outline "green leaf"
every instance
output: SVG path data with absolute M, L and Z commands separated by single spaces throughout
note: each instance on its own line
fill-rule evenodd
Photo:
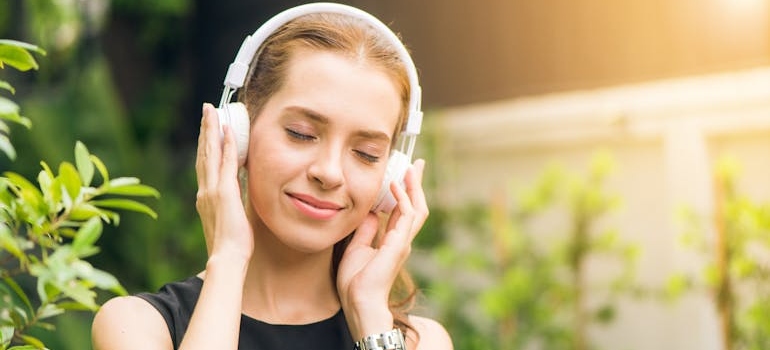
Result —
M 94 310 L 98 309 L 98 305 L 96 305 L 95 300 L 96 293 L 91 290 L 82 283 L 72 280 L 74 281 L 69 281 L 65 284 L 57 284 L 57 287 L 66 295 L 90 310 Z
M 64 237 L 70 238 L 74 238 L 77 232 L 73 229 L 68 227 L 61 227 L 59 230 L 59 234 Z
M 90 264 L 84 261 L 80 261 L 72 265 L 73 269 L 77 272 L 78 276 L 85 281 L 103 290 L 109 290 L 121 295 L 126 295 L 127 293 L 114 276 L 104 271 L 96 269 Z
M 48 318 L 56 316 L 62 314 L 65 310 L 61 308 L 54 304 L 49 303 L 41 306 L 37 311 L 37 319 L 39 320 Z
M 32 69 L 38 69 L 39 66 L 34 58 L 27 48 L 16 44 L 11 44 L 6 41 L 0 41 L 0 61 L 13 67 L 21 71 L 26 71 Z
M 4 97 L 0 97 L 0 117 L 10 120 L 14 115 L 18 118 L 19 107 L 16 103 L 9 99 Z
M 92 180 L 94 172 L 94 166 L 90 159 L 90 154 L 88 150 L 85 145 L 81 142 L 77 140 L 75 148 L 75 155 L 77 170 L 79 171 L 82 182 L 84 186 L 89 186 Z
M 88 220 L 78 231 L 72 243 L 72 247 L 75 252 L 81 252 L 91 248 L 101 235 L 102 231 L 102 223 L 98 217 L 95 217 Z
M 3 348 L 4 348 L 9 345 L 12 339 L 15 329 L 13 326 L 0 326 L 0 344 L 2 344 Z
M 38 321 L 34 326 L 51 332 L 55 331 L 56 327 L 52 324 L 47 322 Z
M 111 187 L 107 189 L 106 194 L 120 195 L 135 196 L 152 197 L 159 198 L 160 194 L 156 189 L 150 186 L 139 184 L 134 185 L 128 185 L 116 187 Z
M 62 208 L 62 185 L 58 178 L 53 178 L 50 172 L 50 168 L 49 169 L 41 170 L 38 176 L 38 183 L 43 193 L 43 197 L 47 206 L 49 207 L 52 213 L 58 213 Z
M 75 221 L 83 221 L 91 219 L 102 215 L 100 209 L 89 203 L 79 203 L 74 206 L 71 210 L 69 215 L 69 219 Z
M 4 223 L 0 223 L 0 247 L 1 247 L 23 262 L 26 261 L 26 257 L 22 250 L 22 248 L 19 243 L 14 236 L 11 231 Z
M 0 151 L 1 151 L 6 154 L 7 157 L 12 160 L 15 160 L 17 155 L 15 149 L 12 144 L 10 140 L 6 135 L 2 134 L 0 134 Z
M 47 269 L 41 264 L 37 265 L 30 265 L 30 274 L 34 276 L 38 277 L 37 288 L 38 297 L 40 298 L 41 303 L 47 303 L 53 299 L 61 293 L 58 287 L 54 286 L 51 282 L 51 272 Z
M 118 177 L 120 178 L 116 178 L 109 181 L 109 186 L 110 188 L 126 186 L 131 185 L 135 185 L 140 183 L 139 179 L 135 177 Z
M 9 91 L 13 94 L 15 94 L 15 90 L 11 84 L 6 81 L 2 80 L 0 80 L 0 89 L 4 89 Z
M 116 226 L 119 225 L 120 221 L 120 215 L 117 213 L 113 211 L 102 208 L 99 209 L 101 219 L 108 223 L 110 223 Z
M 71 199 L 77 198 L 80 192 L 82 184 L 79 174 L 76 169 L 71 163 L 67 162 L 61 162 L 59 169 L 59 178 L 62 183 L 67 191 Z
M 44 205 L 44 200 L 42 192 L 28 180 L 19 174 L 12 172 L 5 172 L 4 176 L 10 181 L 11 187 L 20 199 L 20 202 L 26 214 L 30 216 L 30 222 L 36 222 L 35 220 L 48 214 L 47 209 Z
M 9 350 L 36 350 L 45 349 L 47 348 L 42 348 L 32 345 L 23 345 L 21 346 L 14 346 L 8 349 Z
M 107 199 L 103 200 L 96 200 L 89 202 L 98 207 L 102 207 L 116 209 L 120 209 L 143 213 L 148 215 L 154 219 L 158 218 L 157 217 L 157 213 L 150 208 L 146 205 L 132 200 L 124 199 Z
M 38 349 L 45 349 L 45 346 L 43 342 L 36 338 L 35 337 L 23 334 L 20 334 L 19 337 L 27 344 L 35 347 Z
M 108 183 L 110 181 L 108 172 L 106 167 L 102 161 L 97 157 L 94 155 L 90 155 L 90 157 L 89 157 L 91 161 L 98 170 L 99 171 L 101 176 L 104 183 Z
M 0 45 L 6 45 L 19 47 L 29 51 L 33 51 L 42 55 L 46 55 L 46 51 L 38 46 L 36 45 L 20 41 L 9 39 L 0 39 Z
M 6 284 L 11 288 L 27 307 L 31 312 L 33 309 L 29 299 L 26 294 L 16 282 L 16 281 L 8 277 L 2 278 Z
M 62 309 L 69 311 L 87 311 L 91 310 L 91 309 L 79 303 L 70 301 L 66 301 L 58 303 L 57 302 L 57 306 Z
M 11 316 L 17 324 L 17 325 L 20 324 L 24 325 L 29 323 L 32 316 L 31 314 L 28 314 L 27 310 L 24 309 L 19 306 L 13 305 L 11 309 Z
M 37 180 L 41 190 L 45 198 L 47 196 L 47 192 L 49 191 L 52 184 L 53 178 L 50 173 L 46 172 L 45 170 L 41 170 L 38 174 Z
M 4 97 L 0 96 L 0 119 L 3 119 L 20 124 L 24 126 L 29 129 L 31 126 L 31 122 L 28 118 L 22 117 L 19 113 L 19 107 L 16 103 L 9 99 Z

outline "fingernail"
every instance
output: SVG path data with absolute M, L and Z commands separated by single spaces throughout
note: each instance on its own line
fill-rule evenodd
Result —
M 424 170 L 425 164 L 425 163 L 424 159 L 418 159 L 415 161 L 415 165 L 419 165 L 417 166 L 421 169 L 419 170 Z

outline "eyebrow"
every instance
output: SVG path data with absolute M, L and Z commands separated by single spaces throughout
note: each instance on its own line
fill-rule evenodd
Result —
M 320 124 L 325 125 L 330 125 L 330 118 L 314 110 L 299 106 L 291 106 L 286 108 L 287 110 L 298 113 Z M 386 134 L 380 131 L 374 130 L 369 130 L 363 129 L 355 132 L 356 135 L 364 138 L 377 140 L 381 140 L 390 142 L 390 137 Z

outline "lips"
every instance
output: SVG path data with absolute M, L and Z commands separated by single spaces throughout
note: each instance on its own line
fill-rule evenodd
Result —
M 288 195 L 295 207 L 303 214 L 313 219 L 322 220 L 327 220 L 332 218 L 344 208 L 344 207 L 332 202 L 321 200 L 310 195 L 294 193 L 288 193 Z

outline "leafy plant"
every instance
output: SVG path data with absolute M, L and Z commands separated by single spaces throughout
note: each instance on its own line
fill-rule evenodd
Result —
M 707 262 L 699 274 L 676 273 L 670 277 L 667 291 L 670 297 L 679 297 L 687 292 L 706 291 L 711 293 L 714 306 L 718 313 L 723 350 L 756 350 L 770 348 L 770 298 L 766 291 L 770 290 L 770 268 L 767 258 L 770 253 L 770 204 L 755 201 L 740 193 L 736 185 L 740 166 L 734 159 L 724 157 L 718 160 L 714 173 L 715 203 L 716 209 L 713 218 L 705 218 L 690 209 L 683 210 L 683 216 L 687 224 L 687 231 L 682 235 L 683 243 L 706 258 Z M 715 233 L 713 238 L 707 237 L 710 232 Z
M 433 278 L 424 276 L 432 297 L 440 301 L 447 327 L 468 339 L 456 339 L 458 349 L 572 349 L 579 350 L 595 348 L 588 336 L 591 325 L 611 323 L 614 319 L 618 298 L 634 293 L 634 270 L 638 246 L 622 241 L 616 229 L 604 227 L 603 220 L 619 203 L 618 199 L 602 187 L 614 165 L 608 153 L 597 153 L 593 159 L 587 175 L 574 174 L 557 166 L 549 167 L 528 189 L 511 192 L 501 191 L 488 203 L 455 209 L 447 217 L 459 218 L 459 224 L 466 229 L 453 232 L 448 240 L 434 249 L 433 260 L 440 262 L 442 272 L 429 271 Z M 619 263 L 616 270 L 598 276 L 586 270 L 589 259 L 607 259 Z
M 155 218 L 157 214 L 146 205 L 129 197 L 159 197 L 158 191 L 132 177 L 111 178 L 103 162 L 89 151 L 83 143 L 77 142 L 75 146 L 75 163 L 61 162 L 55 173 L 46 162 L 41 162 L 42 169 L 37 176 L 37 185 L 15 172 L 6 171 L 0 179 L 0 285 L 0 349 L 45 349 L 45 343 L 27 333 L 33 328 L 54 329 L 50 319 L 69 310 L 97 310 L 95 288 L 125 295 L 125 290 L 113 275 L 94 267 L 84 259 L 98 253 L 99 249 L 95 244 L 101 235 L 104 223 L 119 224 L 120 216 L 115 210 L 125 210 L 143 213 Z M 34 45 L 3 39 L 0 43 L 0 61 L 22 70 L 36 68 L 37 64 L 29 51 L 43 52 Z M 2 99 L 0 113 L 4 120 L 30 126 L 29 120 L 20 115 L 18 105 L 7 99 Z M 16 156 L 7 134 L 8 128 L 5 122 L 0 121 L 6 146 L 2 150 L 11 158 Z M 9 92 L 14 90 L 7 82 L 0 82 Z M 95 174 L 102 179 L 99 185 L 94 184 Z M 24 288 L 31 285 L 35 288 Z
M 502 325 L 509 324 L 498 332 L 518 348 L 527 348 L 537 343 L 546 348 L 564 348 L 580 350 L 594 348 L 588 336 L 590 324 L 604 324 L 612 322 L 616 313 L 617 298 L 632 291 L 635 259 L 638 254 L 636 245 L 622 242 L 616 229 L 602 227 L 600 220 L 618 206 L 618 198 L 603 189 L 603 184 L 614 166 L 608 153 L 597 153 L 592 159 L 590 170 L 586 176 L 566 172 L 558 166 L 548 170 L 531 190 L 519 193 L 516 210 L 511 214 L 502 204 L 492 205 L 496 246 L 508 247 L 507 252 L 497 260 L 502 273 L 498 283 L 481 295 L 484 308 Z M 538 241 L 527 223 L 547 214 L 550 210 L 566 216 L 567 227 L 552 241 L 545 244 Z M 620 269 L 613 274 L 602 274 L 606 279 L 591 278 L 586 266 L 589 259 L 611 259 L 619 262 Z M 589 303 L 587 295 L 603 297 L 599 303 Z M 563 311 L 555 311 L 553 305 L 559 305 Z
M 37 69 L 38 65 L 30 51 L 45 54 L 45 51 L 34 45 L 12 40 L 0 39 L 0 70 L 7 65 L 15 68 L 21 71 L 27 71 L 31 69 Z M 16 152 L 8 136 L 10 129 L 6 121 L 17 123 L 29 128 L 32 125 L 28 119 L 20 115 L 19 110 L 19 106 L 14 102 L 6 97 L 0 96 L 0 150 L 10 158 L 15 160 Z M 16 89 L 8 82 L 0 79 L 0 88 L 14 94 Z

